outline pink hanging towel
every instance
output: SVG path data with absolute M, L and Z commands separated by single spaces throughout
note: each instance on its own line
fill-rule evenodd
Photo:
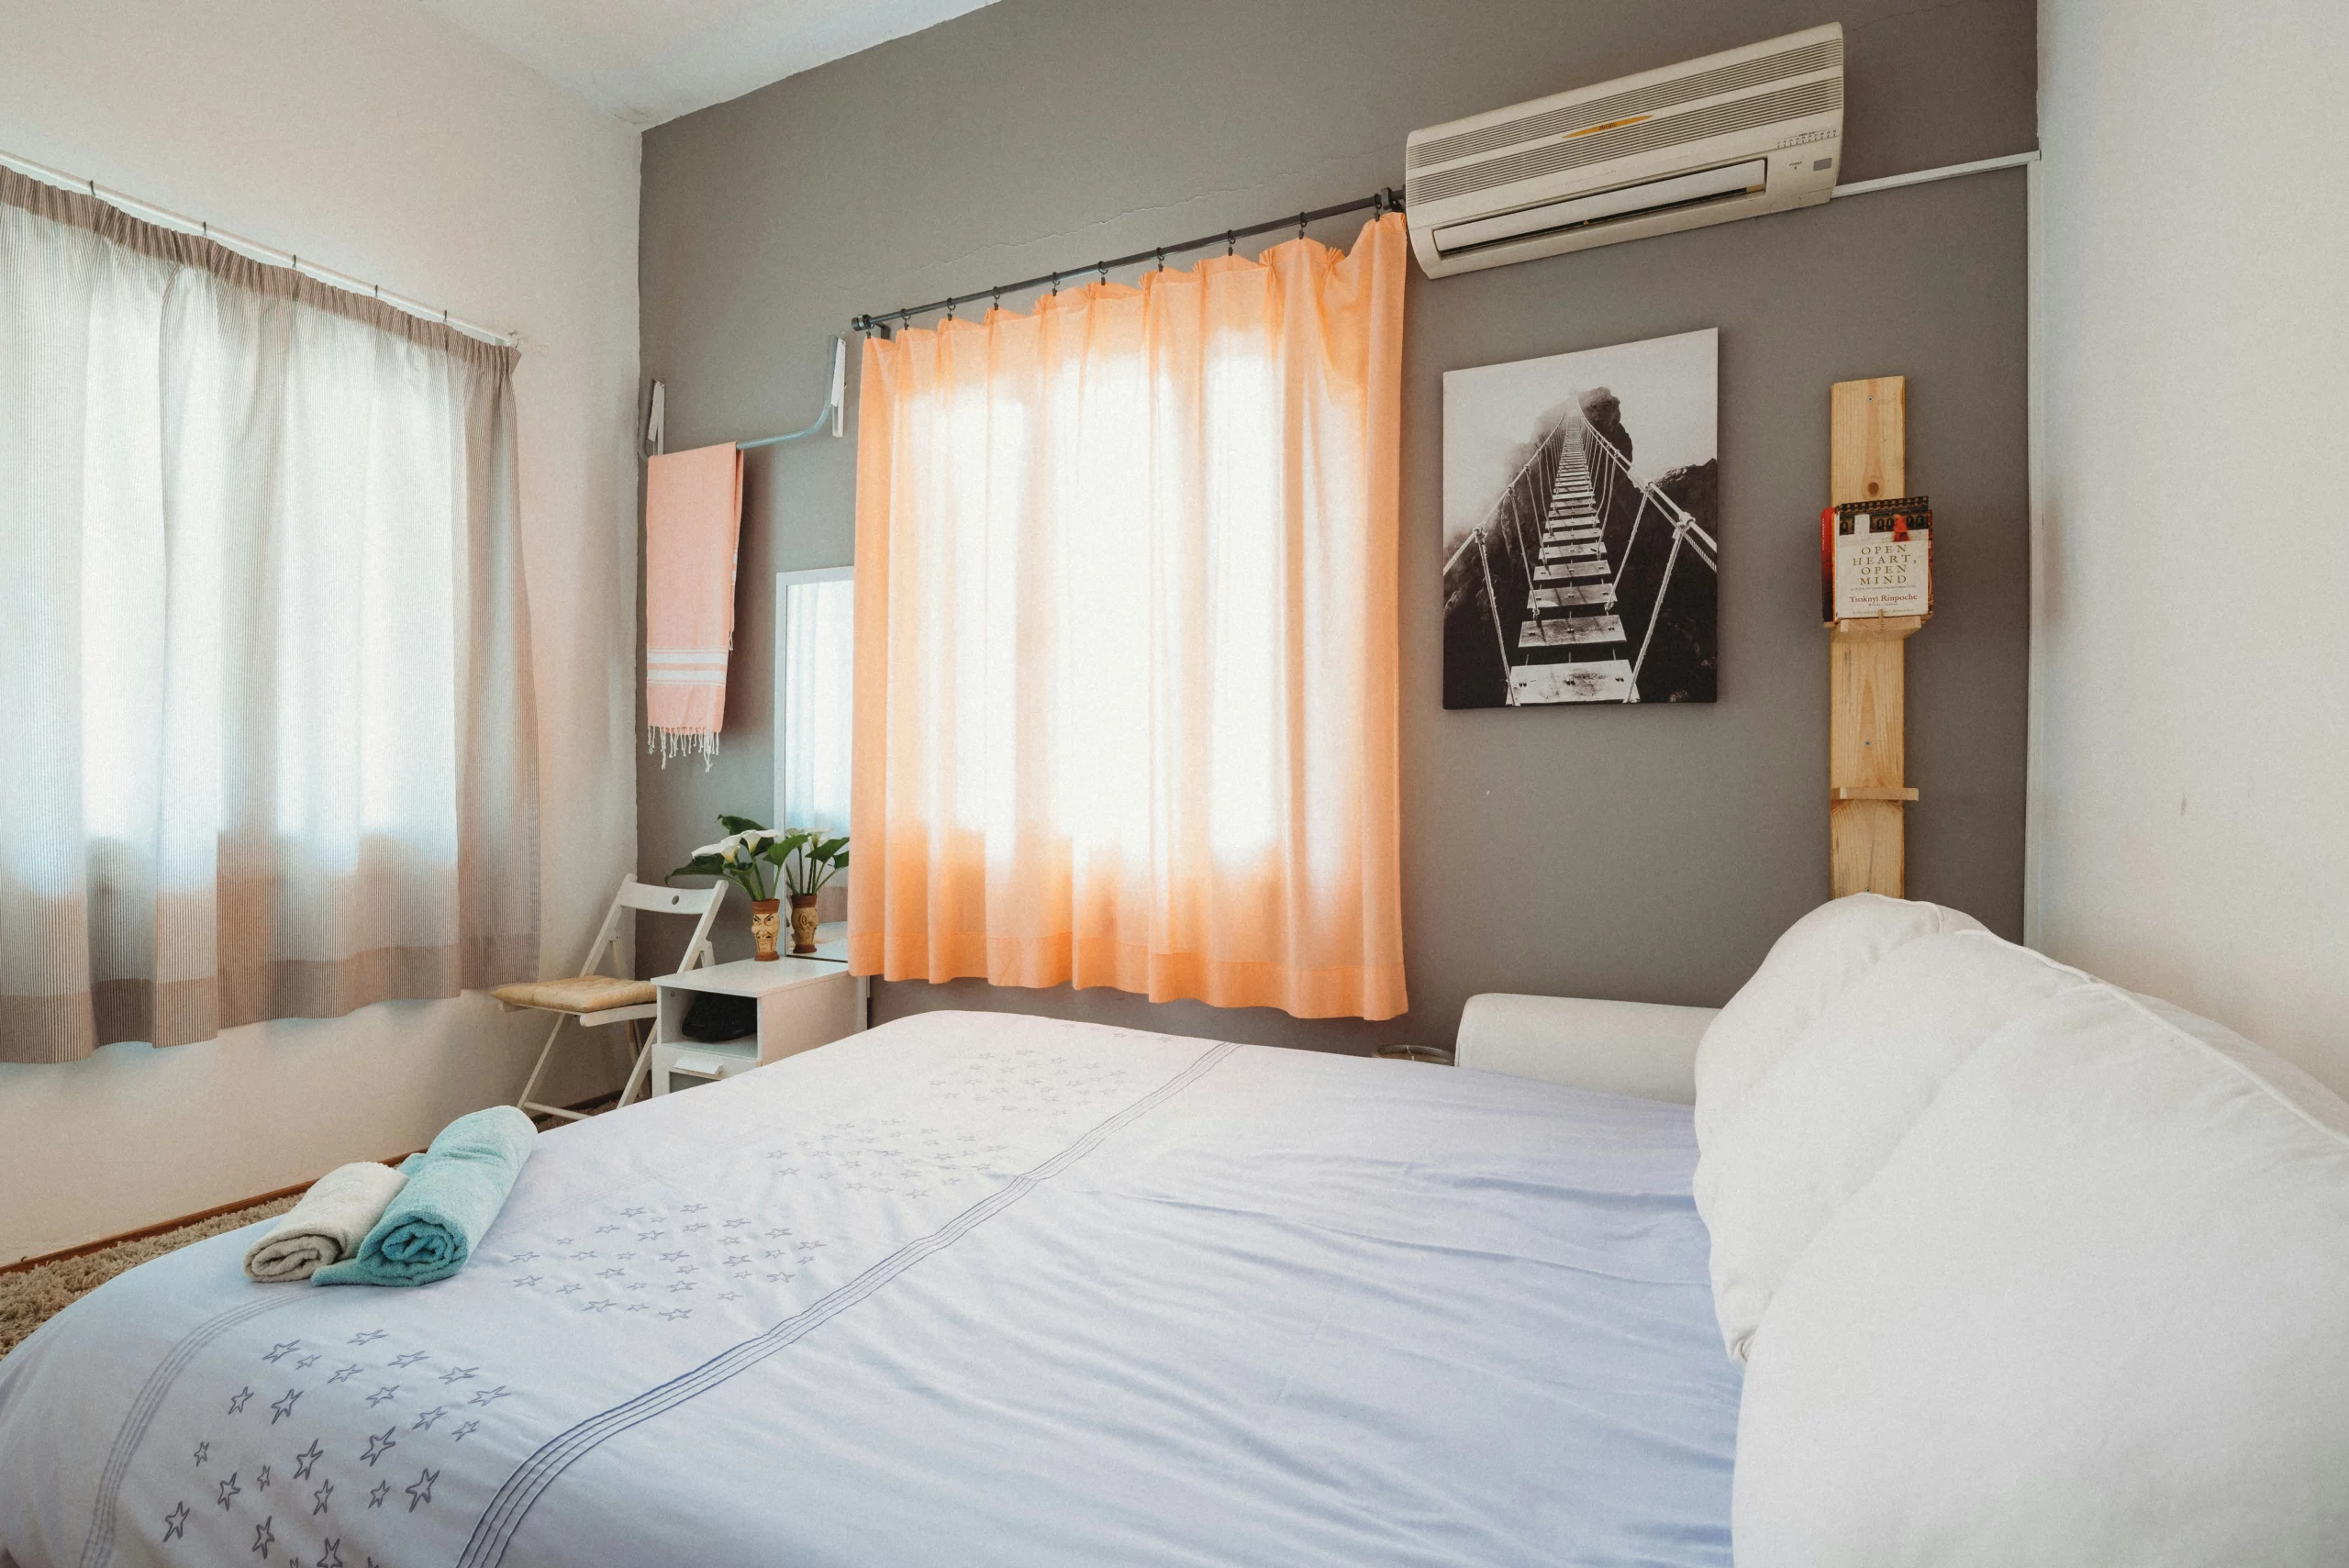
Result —
M 741 462 L 739 449 L 729 443 L 651 458 L 648 475 L 646 704 L 649 751 L 657 743 L 663 764 L 673 756 L 698 751 L 707 763 L 717 752 L 723 717 L 727 665 L 733 628 L 734 589 L 741 496 Z

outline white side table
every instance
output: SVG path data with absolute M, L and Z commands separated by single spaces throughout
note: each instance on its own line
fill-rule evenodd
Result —
M 827 927 L 818 959 L 785 957 L 770 962 L 747 960 L 655 978 L 657 1013 L 648 1052 L 651 1094 L 666 1094 L 673 1088 L 672 1076 L 710 1082 L 839 1040 L 865 1029 L 869 982 L 846 973 L 844 932 Z M 683 1021 L 696 995 L 704 992 L 747 997 L 757 1001 L 758 1023 L 755 1039 L 717 1043 L 697 1042 L 684 1036 Z

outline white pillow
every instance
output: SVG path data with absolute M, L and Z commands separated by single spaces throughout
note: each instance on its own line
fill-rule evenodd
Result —
M 1826 1003 L 1886 953 L 1916 938 L 1954 930 L 1983 929 L 1972 917 L 1939 906 L 1863 893 L 1831 901 L 1805 915 L 1779 937 L 1753 977 L 1732 996 L 1706 1031 L 1696 1060 L 1697 1101 L 1694 1128 L 1704 1148 Z
M 1829 1001 L 1703 1151 L 1695 1176 L 1695 1198 L 1711 1230 L 1711 1278 L 1724 1343 L 1741 1360 L 1775 1289 L 1822 1225 L 1875 1173 L 1934 1096 L 1946 1074 L 2003 1025 L 2054 995 L 2098 983 L 1979 929 L 1913 940 L 1887 953 Z
M 1733 1485 L 1733 1530 L 1740 1568 L 1880 1568 L 1884 1565 L 2340 1564 L 2349 1553 L 2349 1106 L 2215 1026 L 2186 1031 L 2113 987 L 2072 988 L 1999 1030 L 1954 1069 L 1877 1173 L 1825 1224 L 1783 1280 L 1749 1348 Z

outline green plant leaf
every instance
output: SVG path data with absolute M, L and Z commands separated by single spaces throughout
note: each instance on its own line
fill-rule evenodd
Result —
M 764 829 L 765 825 L 749 817 L 720 813 L 717 818 L 729 834 Z

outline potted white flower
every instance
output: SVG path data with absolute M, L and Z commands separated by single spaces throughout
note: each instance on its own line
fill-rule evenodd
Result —
M 847 837 L 828 838 L 808 829 L 772 829 L 746 817 L 722 814 L 718 818 L 729 836 L 697 849 L 690 862 L 669 873 L 723 876 L 740 888 L 751 900 L 752 931 L 758 961 L 778 960 L 780 892 L 788 895 L 791 905 L 795 955 L 816 952 L 817 895 L 849 862 Z

